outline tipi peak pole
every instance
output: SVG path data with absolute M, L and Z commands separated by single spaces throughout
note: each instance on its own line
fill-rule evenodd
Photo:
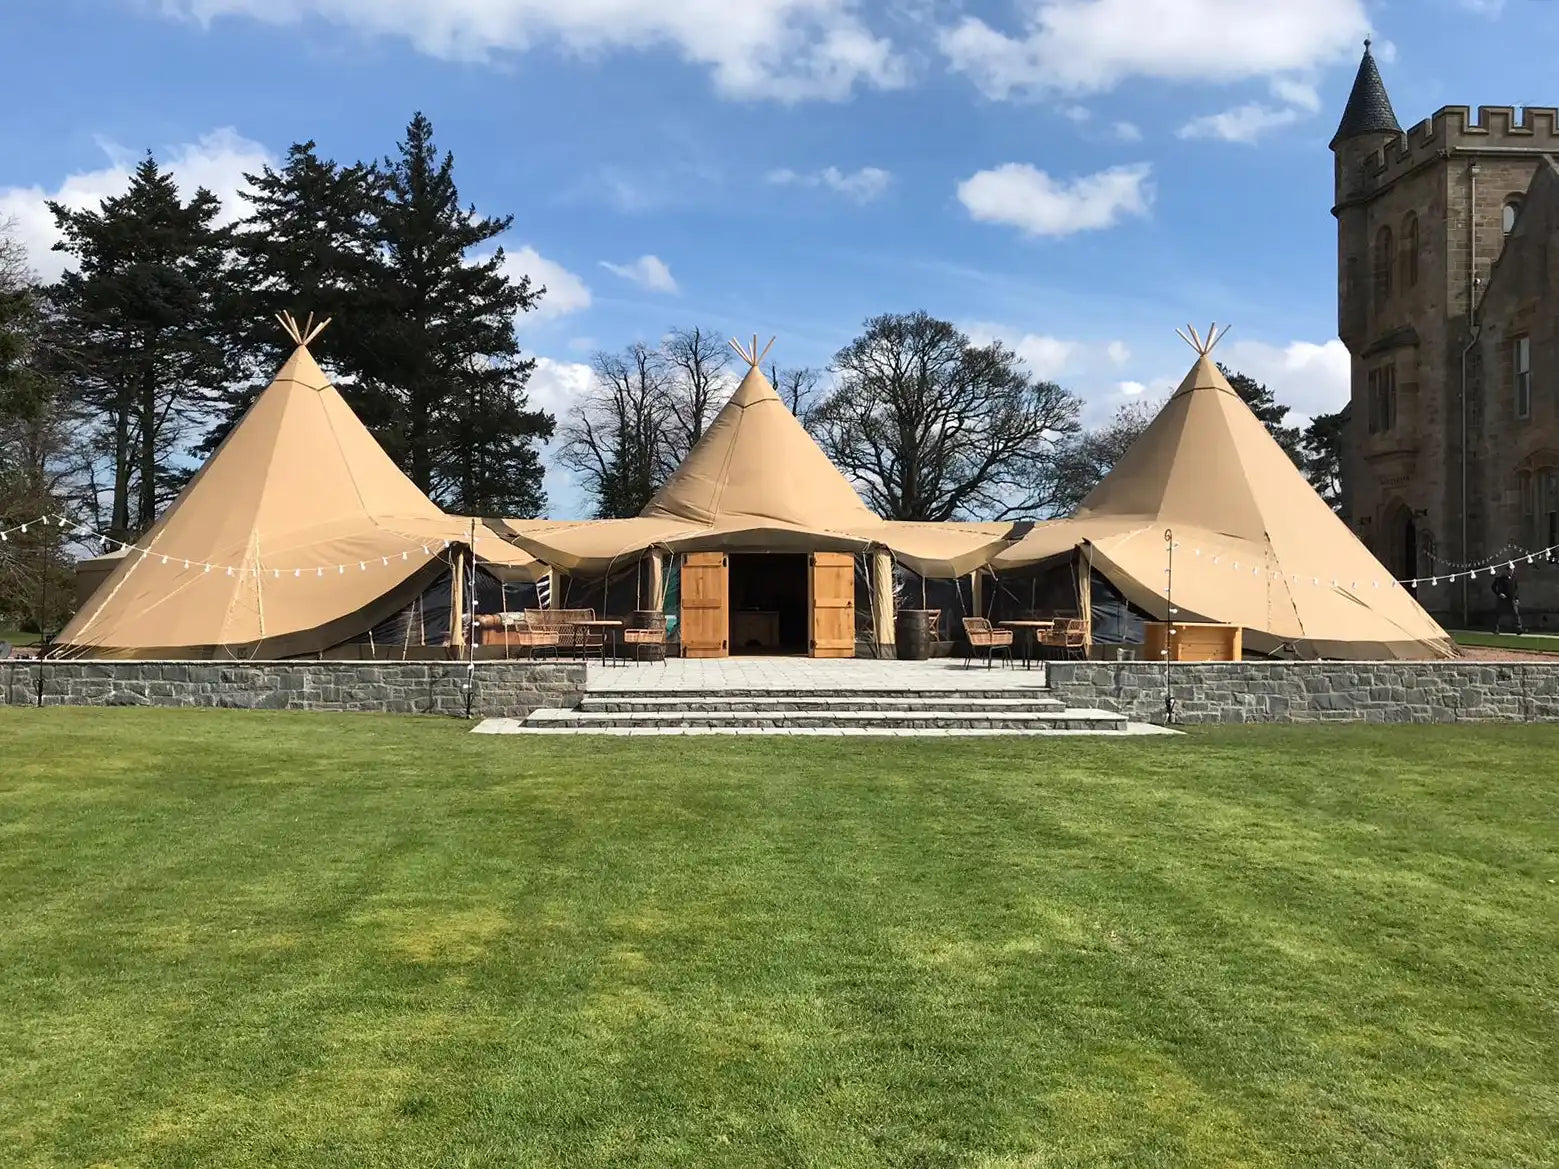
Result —
M 1193 325 L 1187 324 L 1184 329 L 1176 328 L 1175 333 L 1200 356 L 1207 357 L 1230 328 L 1226 324 L 1221 331 L 1215 321 L 1209 326 L 1205 339 Z

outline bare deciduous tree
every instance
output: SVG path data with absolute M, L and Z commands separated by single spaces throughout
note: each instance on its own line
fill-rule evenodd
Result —
M 563 466 L 579 475 L 586 490 L 595 497 L 597 518 L 637 516 L 661 483 L 668 419 L 665 359 L 661 353 L 639 342 L 620 353 L 598 352 L 591 361 L 596 381 L 584 399 L 572 409 L 560 428 L 561 445 L 558 457 Z
M 774 364 L 770 369 L 769 380 L 782 400 L 793 415 L 805 425 L 817 403 L 817 393 L 821 378 L 821 371 L 808 367 L 781 368 Z
M 904 315 L 883 315 L 867 321 L 864 333 L 834 358 L 838 384 L 811 413 L 810 428 L 828 456 L 860 485 L 867 502 L 885 518 L 926 521 L 1053 514 L 1058 488 L 1059 458 L 1064 440 L 1078 429 L 1079 399 L 1055 384 L 1029 377 L 1015 353 L 998 342 L 978 347 L 953 325 L 919 312 Z
M 668 425 L 662 451 L 670 465 L 666 473 L 677 466 L 702 436 L 730 390 L 727 372 L 731 352 L 724 340 L 710 331 L 695 327 L 691 329 L 674 329 L 664 339 L 661 350 L 664 373 L 665 408 Z

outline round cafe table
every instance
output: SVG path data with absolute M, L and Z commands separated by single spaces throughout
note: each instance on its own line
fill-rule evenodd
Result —
M 1033 656 L 1037 657 L 1038 639 L 1041 632 L 1048 632 L 1053 629 L 1056 623 L 1054 620 L 1007 620 L 999 622 L 1001 626 L 1020 631 L 1026 631 L 1028 636 L 1023 639 L 1024 657 L 1023 662 L 1025 670 L 1031 668 L 1030 647 L 1035 651 Z

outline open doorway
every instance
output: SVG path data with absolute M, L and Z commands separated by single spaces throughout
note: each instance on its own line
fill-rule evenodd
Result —
M 808 650 L 808 562 L 805 554 L 752 553 L 729 556 L 730 650 L 732 654 L 806 654 Z

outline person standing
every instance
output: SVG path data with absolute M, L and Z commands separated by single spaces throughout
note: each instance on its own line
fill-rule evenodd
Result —
M 1519 606 L 1519 591 L 1514 569 L 1512 566 L 1496 575 L 1491 586 L 1496 598 L 1496 611 L 1495 634 L 1502 633 L 1505 619 L 1508 615 L 1512 620 L 1517 634 L 1524 634 L 1524 627 Z

